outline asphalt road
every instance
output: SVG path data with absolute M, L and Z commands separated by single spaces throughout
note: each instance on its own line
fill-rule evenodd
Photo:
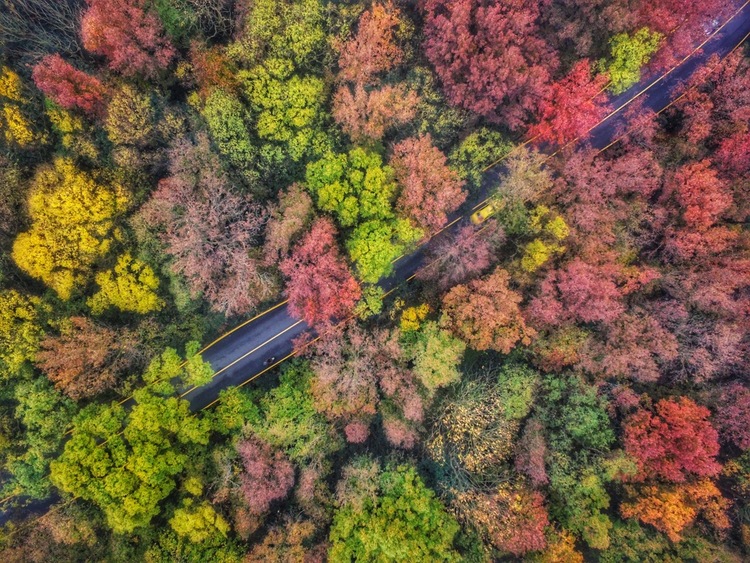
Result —
M 255 379 L 291 355 L 293 350 L 292 341 L 308 329 L 305 323 L 290 316 L 285 303 L 239 327 L 204 350 L 203 357 L 217 372 L 210 384 L 188 391 L 183 396 L 190 402 L 192 410 L 199 410 L 214 403 L 222 389 L 245 384 Z M 628 102 L 636 97 L 643 103 L 643 107 L 658 111 L 665 107 L 679 92 L 680 86 L 713 55 L 726 56 L 750 34 L 750 4 L 748 4 L 726 25 L 705 43 L 704 47 L 663 77 L 649 77 L 627 91 L 611 99 L 611 106 L 617 111 L 591 130 L 588 142 L 593 148 L 604 148 L 619 136 L 627 124 L 624 110 Z M 399 285 L 412 276 L 423 265 L 425 245 L 396 261 L 394 274 L 379 283 L 387 291 Z M 467 221 L 472 208 L 484 199 L 498 184 L 502 166 L 496 166 L 486 172 L 481 192 L 450 219 L 459 219 L 453 226 L 442 233 L 448 233 Z M 269 363 L 269 358 L 276 358 Z

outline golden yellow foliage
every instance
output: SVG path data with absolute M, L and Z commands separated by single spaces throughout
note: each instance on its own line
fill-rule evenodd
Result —
M 544 228 L 544 231 L 549 234 L 557 240 L 562 240 L 568 237 L 570 233 L 570 229 L 564 219 L 560 216 L 556 216 L 547 223 Z
M 426 318 L 430 310 L 429 305 L 425 303 L 418 306 L 406 308 L 402 313 L 400 323 L 400 329 L 404 332 L 411 332 L 419 330 L 421 324 Z
M 526 245 L 523 256 L 521 260 L 521 266 L 524 271 L 531 273 L 535 271 L 550 259 L 553 254 L 562 252 L 564 248 L 558 245 L 546 243 L 540 239 L 535 239 Z
M 14 290 L 0 291 L 0 361 L 9 373 L 17 371 L 25 361 L 32 360 L 38 351 L 39 343 L 44 334 L 38 319 L 38 314 L 41 304 L 39 298 L 24 295 Z
M 583 555 L 575 549 L 575 538 L 570 532 L 563 530 L 556 534 L 555 539 L 549 542 L 547 549 L 532 559 L 533 563 L 584 563 Z
M 140 147 L 146 146 L 153 138 L 156 120 L 156 112 L 150 96 L 139 92 L 133 86 L 125 85 L 115 94 L 108 105 L 105 126 L 110 140 L 117 145 L 130 145 Z
M 0 70 L 0 96 L 16 102 L 23 101 L 23 85 L 19 76 L 8 67 L 2 67 Z
M 1 67 L 0 72 L 0 106 L 3 110 L 0 114 L 0 128 L 6 143 L 24 148 L 44 142 L 44 136 L 36 131 L 34 125 L 30 120 L 26 106 L 29 104 L 28 97 L 24 91 L 24 86 L 19 76 L 7 67 Z
M 29 201 L 29 212 L 32 222 L 30 230 L 18 236 L 13 246 L 12 256 L 17 265 L 31 276 L 40 279 L 54 290 L 64 300 L 69 299 L 77 286 L 86 282 L 94 262 L 107 254 L 114 239 L 120 235 L 114 221 L 126 208 L 129 202 L 128 194 L 119 186 L 110 187 L 101 185 L 90 175 L 77 169 L 71 160 L 57 157 L 52 166 L 43 167 L 35 176 Z
M 118 258 L 114 269 L 96 275 L 96 281 L 101 289 L 87 301 L 94 314 L 100 314 L 108 309 L 113 307 L 123 311 L 145 314 L 161 309 L 165 304 L 156 293 L 159 285 L 159 280 L 150 266 L 132 257 L 128 252 Z

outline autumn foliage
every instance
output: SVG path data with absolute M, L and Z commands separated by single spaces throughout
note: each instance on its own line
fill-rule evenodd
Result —
M 683 397 L 678 400 L 662 399 L 655 406 L 654 412 L 643 409 L 635 413 L 628 418 L 625 425 L 624 441 L 627 452 L 635 458 L 639 465 L 638 480 L 657 478 L 677 483 L 685 482 L 690 476 L 707 477 L 715 476 L 722 468 L 715 458 L 719 451 L 718 434 L 709 421 L 710 412 L 704 407 L 698 405 L 688 398 Z
M 92 53 L 105 56 L 111 69 L 119 72 L 126 76 L 143 75 L 151 78 L 169 65 L 176 53 L 165 33 L 162 25 L 157 15 L 148 10 L 146 0 L 87 0 L 88 5 L 81 22 L 81 35 L 85 48 Z
M 97 78 L 77 69 L 57 54 L 45 57 L 34 67 L 33 74 L 34 83 L 46 96 L 65 109 L 79 109 L 90 116 L 99 116 L 103 113 L 107 89 Z
M 351 274 L 345 262 L 340 256 L 336 240 L 336 229 L 328 219 L 319 219 L 312 224 L 310 230 L 294 248 L 290 257 L 281 262 L 280 267 L 287 279 L 287 293 L 290 311 L 294 315 L 304 319 L 310 326 L 326 324 L 337 318 L 342 319 L 350 313 L 361 294 L 360 286 Z
M 295 482 L 294 469 L 292 465 L 280 451 L 275 451 L 267 444 L 255 438 L 250 438 L 241 442 L 236 447 L 242 461 L 244 471 L 241 475 L 241 488 L 244 499 L 248 506 L 251 513 L 255 515 L 260 515 L 268 511 L 273 502 L 284 499 Z
M 477 350 L 496 350 L 506 354 L 510 352 L 517 343 L 529 344 L 535 333 L 533 329 L 527 327 L 519 307 L 521 296 L 509 287 L 510 276 L 506 271 L 499 268 L 487 278 L 454 287 L 443 299 L 443 310 L 446 316 L 448 326 L 471 347 Z

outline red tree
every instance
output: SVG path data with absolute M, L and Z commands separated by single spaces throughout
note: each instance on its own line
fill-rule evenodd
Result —
M 544 427 L 537 419 L 531 419 L 527 424 L 519 441 L 516 446 L 515 467 L 517 471 L 528 476 L 534 486 L 540 486 L 546 485 L 549 481 L 545 465 L 545 458 L 547 449 L 544 434 Z
M 163 25 L 155 13 L 148 11 L 148 0 L 87 0 L 88 5 L 81 22 L 81 35 L 84 46 L 90 52 L 105 56 L 109 61 L 109 67 L 127 76 L 141 74 L 147 77 L 152 77 L 169 65 L 176 52 L 164 32 Z
M 656 404 L 655 411 L 641 410 L 628 417 L 625 423 L 624 434 L 624 442 L 626 450 L 639 464 L 639 472 L 635 479 L 640 480 L 659 478 L 674 482 L 685 482 L 690 475 L 705 476 L 715 476 L 721 471 L 721 465 L 714 459 L 719 451 L 718 434 L 709 422 L 710 410 L 682 396 L 679 400 L 663 399 Z
M 714 160 L 721 170 L 732 179 L 736 178 L 750 169 L 750 132 L 745 131 L 736 134 L 723 140 L 715 156 Z
M 750 450 L 750 390 L 739 384 L 733 384 L 722 390 L 720 403 L 717 407 L 716 419 L 718 428 L 722 436 L 722 439 L 733 443 L 742 450 Z
M 361 288 L 340 256 L 336 240 L 336 230 L 330 219 L 318 219 L 312 225 L 310 230 L 294 248 L 291 256 L 281 261 L 280 268 L 287 281 L 286 293 L 289 300 L 289 310 L 292 315 L 302 318 L 311 326 L 324 325 L 337 318 L 341 319 L 349 315 L 361 294 Z
M 251 513 L 258 516 L 267 512 L 273 502 L 285 498 L 294 484 L 295 475 L 292 463 L 279 451 L 275 451 L 267 444 L 255 438 L 249 438 L 238 443 L 237 450 L 242 461 L 244 471 L 241 475 L 241 491 Z
M 565 77 L 552 84 L 548 94 L 539 106 L 538 123 L 529 129 L 528 134 L 537 138 L 537 143 L 553 143 L 561 145 L 578 138 L 585 138 L 590 130 L 610 109 L 601 90 L 608 81 L 606 74 L 592 75 L 591 63 L 585 58 L 577 63 Z
M 495 350 L 508 354 L 519 341 L 528 345 L 535 332 L 526 325 L 519 308 L 522 296 L 509 288 L 510 276 L 505 270 L 498 268 L 488 278 L 473 281 L 468 284 L 454 287 L 443 299 L 443 311 L 449 325 L 455 334 L 476 350 Z
M 516 0 L 497 2 L 486 0 L 425 0 L 425 52 L 441 80 L 450 101 L 496 122 L 501 122 L 514 130 L 519 128 L 531 114 L 536 114 L 541 96 L 557 63 L 555 55 L 538 35 L 536 21 L 539 15 L 539 3 Z
M 689 227 L 700 230 L 704 230 L 716 223 L 724 212 L 732 205 L 732 197 L 725 184 L 719 179 L 709 160 L 702 161 L 685 165 L 677 171 L 668 183 L 669 188 L 675 193 L 677 200 L 683 211 L 682 216 L 685 222 Z
M 356 35 L 339 46 L 339 72 L 338 79 L 342 81 L 348 81 L 363 85 L 370 84 L 376 74 L 390 70 L 400 63 L 404 53 L 394 40 L 394 29 L 400 24 L 399 11 L 390 1 L 385 3 L 373 3 L 371 9 L 364 12 L 360 18 Z
M 44 57 L 33 69 L 32 77 L 37 87 L 48 97 L 57 104 L 66 109 L 79 109 L 90 116 L 98 116 L 102 114 L 107 90 L 98 79 L 77 69 L 56 54 Z
M 443 153 L 432 144 L 431 138 L 429 134 L 416 138 L 409 138 L 395 145 L 390 163 L 401 186 L 401 193 L 397 202 L 398 209 L 413 220 L 418 226 L 428 232 L 435 232 L 448 222 L 448 214 L 456 210 L 466 199 L 466 193 L 463 189 L 464 183 L 453 170 L 447 166 L 447 160 Z

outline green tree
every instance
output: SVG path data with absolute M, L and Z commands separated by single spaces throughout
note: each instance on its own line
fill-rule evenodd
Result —
M 433 320 L 424 324 L 411 350 L 414 361 L 414 373 L 426 388 L 431 392 L 455 382 L 461 378 L 461 373 L 458 368 L 466 348 L 465 344 L 460 340 L 454 337 L 447 331 L 440 328 Z
M 167 383 L 162 383 L 134 392 L 135 405 L 128 413 L 117 403 L 107 407 L 94 407 L 84 411 L 76 417 L 72 434 L 61 456 L 51 464 L 51 478 L 54 484 L 64 491 L 95 503 L 102 509 L 109 525 L 115 533 L 129 533 L 148 524 L 160 511 L 160 503 L 175 489 L 178 479 L 198 456 L 206 454 L 202 449 L 208 444 L 209 420 L 195 417 L 190 414 L 188 402 L 171 396 L 175 390 Z
M 503 158 L 513 149 L 513 145 L 499 132 L 486 128 L 479 128 L 463 139 L 460 144 L 449 154 L 449 163 L 467 183 L 471 190 L 476 190 L 480 188 L 485 168 Z
M 389 562 L 424 561 L 457 561 L 461 559 L 453 544 L 459 529 L 456 519 L 448 514 L 440 501 L 436 499 L 433 491 L 426 487 L 414 468 L 405 464 L 395 467 L 389 467 L 379 475 L 378 484 L 379 494 L 375 499 L 365 498 L 360 510 L 348 503 L 340 507 L 335 513 L 329 536 L 331 544 L 329 559 L 336 562 L 357 561 Z
M 519 420 L 525 418 L 531 411 L 540 377 L 539 373 L 524 364 L 506 363 L 500 370 L 498 376 L 498 384 L 505 418 L 509 420 Z
M 663 37 L 660 33 L 652 31 L 645 27 L 638 30 L 632 35 L 625 33 L 615 35 L 610 42 L 611 56 L 610 61 L 602 64 L 610 76 L 611 83 L 610 88 L 616 95 L 623 92 L 640 80 L 642 66 L 648 62 L 651 57 L 658 49 Z
M 423 231 L 412 226 L 407 219 L 395 219 L 388 221 L 373 220 L 363 223 L 355 228 L 346 244 L 351 260 L 355 262 L 357 274 L 362 281 L 370 283 L 375 283 L 380 279 L 391 274 L 393 270 L 393 262 L 404 253 L 411 244 L 419 240 L 423 235 Z
M 314 194 L 318 207 L 323 210 L 334 213 L 342 227 L 352 227 L 364 221 L 378 219 L 382 220 L 393 217 L 393 201 L 397 188 L 392 169 L 383 163 L 381 156 L 375 152 L 356 147 L 347 154 L 329 153 L 319 160 L 308 165 L 306 175 L 306 186 Z

